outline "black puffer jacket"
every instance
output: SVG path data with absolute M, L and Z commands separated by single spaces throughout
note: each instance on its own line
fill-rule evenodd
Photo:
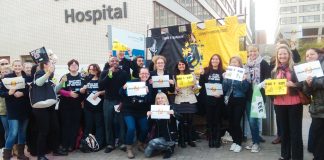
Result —
M 305 82 L 303 82 L 303 92 L 307 94 L 312 96 L 312 101 L 310 105 L 309 111 L 312 117 L 315 118 L 324 118 L 324 77 L 318 77 L 320 78 L 314 77 L 312 81 L 312 82 L 311 86 L 307 86 L 309 85 Z M 321 65 L 322 69 L 324 69 L 324 56 L 322 56 L 319 58 Z

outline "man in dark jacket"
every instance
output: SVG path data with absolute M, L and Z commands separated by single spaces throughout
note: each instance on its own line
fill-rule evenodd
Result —
M 115 111 L 114 106 L 119 104 L 121 101 L 119 94 L 119 89 L 130 79 L 129 74 L 128 74 L 123 70 L 119 68 L 119 62 L 117 58 L 118 57 L 111 56 L 113 57 L 110 57 L 108 62 L 110 67 L 102 72 L 99 79 L 99 86 L 105 89 L 105 97 L 103 107 L 104 116 L 105 130 L 106 140 L 107 146 L 105 150 L 106 154 L 112 151 L 115 147 L 115 140 L 118 136 L 121 144 L 125 143 L 124 142 L 125 128 L 125 124 L 124 124 L 122 115 L 116 112 Z M 120 128 L 119 135 L 115 135 L 114 130 L 114 129 L 118 124 L 118 128 Z M 115 125 L 114 122 L 116 119 L 117 123 Z M 122 149 L 125 148 L 122 145 Z

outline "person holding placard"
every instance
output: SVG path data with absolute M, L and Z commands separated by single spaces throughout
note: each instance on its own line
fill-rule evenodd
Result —
M 7 78 L 22 77 L 25 81 L 25 87 L 21 89 L 9 89 L 3 88 L 2 94 L 5 98 L 9 128 L 8 136 L 5 145 L 3 155 L 3 160 L 9 160 L 12 156 L 12 149 L 14 144 L 18 141 L 18 154 L 17 158 L 26 160 L 30 159 L 24 154 L 25 143 L 26 139 L 26 132 L 28 123 L 28 119 L 30 112 L 31 114 L 31 109 L 29 99 L 29 88 L 26 82 L 27 76 L 23 70 L 23 65 L 21 60 L 13 60 L 12 66 L 13 72 L 7 75 L 3 78 Z M 17 82 L 10 83 L 13 84 Z M 14 87 L 14 85 L 11 86 Z
M 213 54 L 210 60 L 208 67 L 207 67 L 203 70 L 203 74 L 201 75 L 199 81 L 199 85 L 203 87 L 202 88 L 200 94 L 205 95 L 203 96 L 203 100 L 205 104 L 207 117 L 206 122 L 207 120 L 207 126 L 209 146 L 211 148 L 215 147 L 218 148 L 221 146 L 221 134 L 220 132 L 222 115 L 224 108 L 224 98 L 222 94 L 218 93 L 218 92 L 213 95 L 208 95 L 206 92 L 206 88 L 205 84 L 222 84 L 223 82 L 223 75 L 224 71 L 221 58 L 218 54 Z M 217 91 L 217 88 L 214 89 Z
M 108 62 L 110 67 L 102 72 L 99 79 L 99 86 L 104 88 L 105 92 L 105 98 L 103 104 L 103 110 L 105 129 L 105 136 L 106 144 L 105 153 L 109 153 L 116 148 L 115 141 L 117 137 L 120 145 L 119 149 L 126 150 L 125 143 L 125 124 L 123 119 L 123 115 L 119 112 L 120 110 L 114 108 L 121 103 L 121 98 L 119 94 L 120 89 L 129 79 L 127 72 L 119 68 L 119 62 L 117 57 L 114 56 L 110 57 Z M 115 133 L 115 128 L 119 128 L 118 133 Z
M 246 149 L 251 150 L 252 154 L 260 151 L 260 142 L 265 142 L 265 140 L 260 136 L 259 131 L 260 122 L 262 122 L 260 118 L 252 118 L 250 114 L 251 110 L 253 89 L 254 86 L 258 86 L 261 83 L 266 79 L 270 78 L 270 76 L 271 70 L 269 65 L 260 55 L 258 47 L 254 45 L 252 45 L 248 47 L 248 61 L 245 67 L 248 74 L 247 75 L 247 80 L 249 81 L 250 85 L 247 96 L 247 104 L 246 113 L 250 128 L 252 137 L 252 142 L 250 145 L 246 146 Z M 263 101 L 264 102 L 266 101 L 265 92 L 263 88 L 259 88 L 262 95 Z
M 189 67 L 187 63 L 183 60 L 180 60 L 177 64 L 175 71 L 176 80 L 176 90 L 175 103 L 174 110 L 182 115 L 182 119 L 180 121 L 178 126 L 179 132 L 179 145 L 183 148 L 187 147 L 186 146 L 185 142 L 186 140 L 191 147 L 196 147 L 196 145 L 193 141 L 192 133 L 193 129 L 193 116 L 197 111 L 197 105 L 196 107 L 197 100 L 194 91 L 196 88 L 195 83 L 196 85 L 196 81 L 195 76 L 190 73 Z M 178 77 L 186 78 L 187 79 L 181 79 Z
M 276 59 L 275 66 L 271 73 L 271 79 L 287 79 L 286 85 L 288 89 L 288 91 L 286 95 L 275 96 L 274 101 L 274 105 L 276 112 L 276 117 L 279 123 L 278 127 L 282 128 L 281 129 L 281 156 L 278 160 L 294 159 L 299 160 L 303 159 L 303 153 L 302 130 L 302 118 L 303 110 L 296 86 L 297 78 L 293 70 L 293 65 L 294 65 L 292 53 L 287 45 L 279 45 L 276 49 Z
M 125 124 L 126 122 L 127 130 L 125 142 L 127 149 L 127 153 L 129 160 L 135 157 L 132 148 L 134 142 L 135 132 L 139 133 L 138 138 L 138 148 L 140 151 L 144 151 L 144 144 L 148 131 L 148 122 L 146 114 L 150 110 L 150 106 L 153 102 L 152 95 L 152 87 L 148 80 L 150 75 L 148 68 L 141 68 L 139 72 L 139 80 L 133 80 L 125 84 L 120 90 L 120 95 L 122 96 L 121 111 L 122 115 L 123 113 Z M 141 82 L 145 83 L 146 94 L 141 94 L 132 96 L 128 96 L 129 91 L 130 83 L 136 83 Z M 136 90 L 141 90 L 137 87 L 134 87 L 132 92 L 136 92 Z M 138 125 L 139 129 L 136 128 Z
M 35 107 L 33 104 L 33 108 L 34 122 L 33 127 L 37 127 L 37 154 L 38 160 L 48 160 L 45 156 L 49 147 L 52 147 L 53 151 L 53 155 L 58 156 L 67 155 L 68 153 L 64 151 L 59 148 L 59 139 L 60 135 L 59 130 L 59 123 L 57 115 L 55 109 L 55 104 L 52 103 L 47 105 L 45 104 L 41 106 Z M 50 86 L 52 88 L 41 90 L 36 90 L 43 92 L 39 92 L 33 97 L 32 90 L 30 95 L 35 99 L 40 99 L 39 95 L 43 95 L 50 94 L 46 92 L 51 90 L 57 93 L 62 87 L 66 80 L 64 77 L 58 85 L 57 85 L 50 80 L 54 77 L 54 66 L 50 61 L 44 62 L 39 63 L 39 69 L 40 70 L 36 71 L 36 67 L 32 67 L 31 74 L 34 78 L 33 85 L 31 83 L 32 89 L 40 88 L 42 87 L 46 88 Z M 50 134 L 51 141 L 51 145 L 47 145 L 48 141 L 47 141 Z M 57 98 L 55 93 L 55 100 Z M 33 147 L 32 145 L 30 149 Z M 33 144 L 28 144 L 31 145 Z
M 311 113 L 312 121 L 311 126 L 309 132 L 308 146 L 308 150 L 312 152 L 314 156 L 314 160 L 320 160 L 324 159 L 324 154 L 323 150 L 324 146 L 324 99 L 323 101 L 324 93 L 324 77 L 313 77 L 309 76 L 303 83 L 303 92 L 308 94 L 312 96 L 312 101 L 309 108 L 310 115 Z M 306 61 L 309 62 L 319 60 L 321 65 L 322 71 L 324 67 L 324 51 L 315 48 L 311 48 L 306 51 Z
M 82 111 L 81 104 L 84 99 L 84 95 L 80 91 L 84 85 L 85 81 L 84 79 L 78 71 L 79 67 L 79 63 L 76 59 L 71 59 L 67 64 L 70 73 L 65 74 L 62 78 L 66 78 L 67 79 L 62 88 L 59 92 L 61 96 L 60 97 L 60 101 L 59 106 L 60 116 L 62 140 L 62 146 L 64 151 L 72 152 L 75 148 L 76 140 L 80 126 Z
M 152 137 L 155 139 L 150 140 L 147 147 L 145 148 L 145 152 L 144 152 L 146 157 L 151 157 L 154 151 L 163 151 L 164 153 L 163 159 L 172 157 L 171 156 L 174 152 L 175 144 L 175 140 L 177 136 L 176 122 L 175 118 L 179 118 L 172 108 L 172 106 L 170 106 L 170 111 L 169 109 L 168 114 L 170 114 L 170 119 L 151 119 L 152 123 L 156 125 L 154 133 L 155 133 L 155 137 Z M 167 97 L 165 93 L 161 92 L 158 92 L 156 96 L 155 101 L 155 105 L 170 105 Z M 146 116 L 150 117 L 152 115 L 152 111 L 148 111 Z
M 85 139 L 90 134 L 94 135 L 99 145 L 99 148 L 103 148 L 104 143 L 104 128 L 103 107 L 103 98 L 104 92 L 102 86 L 99 87 L 99 77 L 101 73 L 101 70 L 98 64 L 89 64 L 87 72 L 89 73 L 88 77 L 89 81 L 88 82 L 80 91 L 82 94 L 86 93 L 86 97 L 90 97 L 95 101 L 101 99 L 100 102 L 96 102 L 99 104 L 93 104 L 94 102 L 90 100 L 85 100 L 84 103 L 84 123 L 85 121 L 83 138 Z M 84 152 L 89 152 L 85 150 L 84 150 Z
M 241 136 L 243 135 L 241 125 L 240 126 L 241 122 L 245 109 L 246 103 L 246 94 L 248 90 L 249 86 L 249 84 L 247 80 L 247 76 L 245 73 L 243 76 L 243 80 L 241 81 L 224 78 L 223 83 L 223 90 L 226 97 L 227 95 L 229 99 L 225 98 L 225 105 L 227 102 L 227 107 L 229 119 L 230 127 L 230 133 L 233 139 L 233 143 L 230 148 L 230 151 L 236 152 L 236 153 L 241 151 L 242 149 L 241 145 L 243 137 Z M 231 66 L 243 68 L 241 57 L 235 56 L 230 59 L 229 65 Z
M 165 57 L 160 55 L 156 55 L 153 62 L 154 64 L 154 71 L 150 72 L 150 82 L 153 86 L 153 96 L 154 98 L 157 93 L 161 92 L 166 93 L 164 94 L 168 95 L 168 92 L 173 93 L 174 91 L 174 84 L 175 84 L 171 74 L 168 73 L 165 69 L 166 59 Z M 155 82 L 156 78 L 157 77 L 161 77 L 157 79 L 159 79 L 161 78 L 159 81 L 163 81 L 161 76 L 166 76 L 170 77 L 168 79 L 169 87 L 160 87 L 157 85 L 157 87 L 154 86 L 153 83 L 158 84 L 159 82 Z M 157 76 L 153 79 L 152 78 L 153 76 Z M 162 83 L 164 82 L 161 82 Z M 170 98 L 169 99 L 170 101 Z

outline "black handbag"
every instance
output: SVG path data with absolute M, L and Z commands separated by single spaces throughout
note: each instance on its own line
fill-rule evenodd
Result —
M 45 82 L 42 86 L 38 86 L 33 82 L 32 84 L 31 82 L 30 95 L 30 101 L 33 108 L 46 108 L 51 106 L 57 103 L 57 96 L 54 90 L 54 88 L 50 82 Z

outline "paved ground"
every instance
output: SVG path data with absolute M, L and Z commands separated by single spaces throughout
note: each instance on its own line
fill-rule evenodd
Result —
M 280 154 L 280 145 L 274 145 L 270 143 L 275 137 L 264 136 L 267 142 L 262 144 L 262 149 L 260 153 L 252 153 L 245 149 L 240 153 L 234 153 L 229 151 L 230 143 L 223 145 L 220 149 L 211 148 L 213 149 L 208 148 L 207 140 L 203 140 L 197 143 L 197 148 L 192 148 L 188 147 L 184 149 L 177 147 L 176 146 L 175 153 L 170 159 L 185 160 L 191 160 L 189 159 L 198 160 L 196 159 L 203 160 L 221 159 L 224 160 L 251 160 L 255 159 L 270 160 L 275 160 L 279 158 Z M 104 153 L 103 150 L 95 153 L 81 153 L 80 151 L 76 151 L 72 153 L 66 157 L 56 157 L 48 156 L 48 158 L 58 160 L 108 160 L 106 159 L 113 160 L 118 160 L 127 159 L 127 156 L 125 152 L 118 150 L 113 151 L 108 154 Z M 312 160 L 312 155 L 308 153 L 306 149 L 307 144 L 308 128 L 309 130 L 310 120 L 307 110 L 305 106 L 303 125 L 304 154 L 304 160 Z M 136 159 L 162 159 L 162 156 L 158 156 L 151 158 L 145 158 L 143 154 L 136 150 Z M 36 157 L 31 158 L 36 160 Z

